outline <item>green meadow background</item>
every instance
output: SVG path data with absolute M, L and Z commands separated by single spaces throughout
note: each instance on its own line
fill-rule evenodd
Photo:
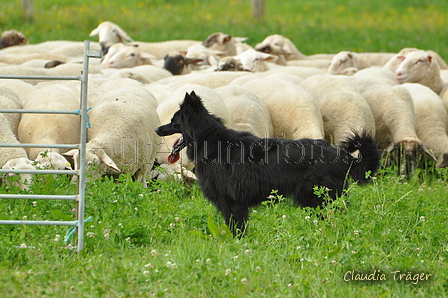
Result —
M 0 29 L 5 30 L 14 28 L 23 32 L 34 43 L 56 39 L 79 40 L 89 39 L 89 33 L 102 21 L 108 20 L 118 23 L 134 40 L 149 41 L 159 41 L 173 39 L 190 39 L 203 40 L 211 33 L 218 31 L 224 32 L 237 36 L 249 36 L 248 43 L 253 45 L 261 41 L 269 34 L 281 34 L 290 38 L 303 53 L 310 54 L 326 52 L 331 53 L 344 50 L 361 51 L 387 51 L 396 52 L 405 47 L 415 47 L 437 51 L 444 57 L 448 56 L 446 29 L 448 25 L 448 3 L 443 0 L 430 1 L 422 0 L 334 1 L 330 0 L 316 1 L 283 1 L 265 0 L 265 20 L 261 22 L 253 19 L 250 0 L 232 0 L 228 1 L 216 0 L 168 0 L 88 1 L 74 0 L 58 1 L 44 0 L 34 1 L 34 23 L 24 22 L 22 18 L 20 1 L 3 0 L 0 6 Z
M 152 182 L 147 189 L 124 174 L 117 180 L 105 178 L 87 183 L 86 216 L 92 218 L 86 225 L 85 250 L 74 253 L 75 236 L 64 240 L 69 227 L 53 226 L 0 226 L 0 297 L 364 297 L 448 297 L 448 177 L 447 170 L 421 169 L 409 180 L 396 175 L 397 168 L 384 167 L 367 187 L 352 185 L 348 191 L 349 195 L 322 209 L 295 208 L 288 199 L 278 197 L 253 209 L 247 236 L 241 240 L 231 237 L 221 217 L 202 195 L 196 183 Z M 345 51 L 398 51 L 405 46 L 436 50 L 443 57 L 448 57 L 447 43 L 448 1 L 389 0 L 385 1 L 281 1 L 265 0 L 266 16 L 264 21 L 253 20 L 249 1 L 196 0 L 146 1 L 76 1 L 34 0 L 34 22 L 22 20 L 20 1 L 3 0 L 0 4 L 0 31 L 15 29 L 23 32 L 32 43 L 61 39 L 81 41 L 87 39 L 98 40 L 87 35 L 103 20 L 117 22 L 134 40 L 157 41 L 172 39 L 204 39 L 213 32 L 220 31 L 249 38 L 248 43 L 254 45 L 270 34 L 281 34 L 290 38 L 304 54 Z M 0 219 L 68 220 L 74 218 L 73 203 L 66 202 L 0 199 Z M 65 177 L 37 176 L 31 191 L 36 194 L 73 194 L 76 186 Z M 11 193 L 20 191 L 1 184 L 0 191 Z M 371 279 L 366 281 L 352 280 L 364 277 Z M 315 190 L 324 196 L 325 191 Z

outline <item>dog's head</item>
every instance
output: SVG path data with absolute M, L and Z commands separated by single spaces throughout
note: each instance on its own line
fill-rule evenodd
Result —
M 198 109 L 205 109 L 202 103 L 201 98 L 196 95 L 193 90 L 190 94 L 186 93 L 183 103 L 180 106 L 180 108 L 173 116 L 170 123 L 161 126 L 155 129 L 156 133 L 160 136 L 168 136 L 176 133 L 180 133 L 181 137 L 176 140 L 173 145 L 171 154 L 168 157 L 168 162 L 175 163 L 180 157 L 180 151 L 188 145 L 188 136 L 190 133 L 184 128 L 188 126 L 188 115 L 193 115 L 198 112 Z

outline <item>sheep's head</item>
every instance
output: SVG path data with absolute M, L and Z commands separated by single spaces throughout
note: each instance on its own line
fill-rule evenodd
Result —
M 112 22 L 107 21 L 100 23 L 98 27 L 93 30 L 92 31 L 89 36 L 94 36 L 99 35 L 99 41 L 103 55 L 107 54 L 109 49 L 113 44 L 118 43 L 124 43 L 127 41 L 133 41 L 131 37 L 129 37 L 127 33 L 116 24 Z
M 97 149 L 86 149 L 86 162 L 89 167 L 88 171 L 89 170 L 91 174 L 93 179 L 97 179 L 103 174 L 107 173 L 116 174 L 121 172 L 117 165 L 115 163 L 106 153 L 104 149 L 99 148 Z M 75 166 L 75 169 L 78 169 L 79 159 L 79 149 L 73 149 L 61 155 L 73 158 Z
M 1 169 L 16 170 L 36 170 L 36 168 L 33 164 L 33 162 L 26 158 L 16 158 L 8 161 Z M 22 189 L 28 189 L 32 181 L 33 174 L 19 174 L 20 178 L 17 180 L 11 182 L 7 177 L 13 177 L 17 175 L 14 173 L 8 173 L 2 178 L 8 186 L 14 185 L 19 187 Z
M 203 61 L 203 59 L 195 58 L 188 58 L 183 54 L 179 52 L 173 52 L 166 55 L 165 54 L 163 68 L 168 70 L 169 71 L 174 75 L 186 74 L 192 71 L 189 66 L 189 65 L 194 64 L 196 64 Z
M 240 60 L 230 56 L 228 57 L 224 57 L 219 60 L 218 67 L 214 70 L 217 71 L 243 71 L 244 69 L 242 64 Z
M 398 56 L 395 58 L 401 61 L 399 66 L 395 72 L 395 77 L 399 83 L 421 83 L 427 75 L 429 71 L 435 68 L 439 68 L 437 62 L 433 58 L 433 57 L 426 52 L 421 50 L 417 51 L 413 51 L 409 53 L 405 56 Z
M 108 53 L 103 57 L 101 64 L 106 66 L 109 68 L 130 68 L 141 65 L 147 64 L 151 64 L 150 59 L 155 57 L 147 53 L 141 52 L 138 47 L 138 45 L 129 45 L 121 43 L 118 43 L 111 46 Z
M 24 34 L 18 31 L 14 30 L 3 31 L 1 38 L 0 39 L 0 49 L 12 46 L 29 44 L 28 43 L 28 41 L 24 35 Z
M 44 152 L 40 152 L 35 160 L 36 163 L 37 161 L 38 166 L 45 169 L 64 170 L 72 170 L 71 166 L 67 159 L 60 154 L 56 152 L 48 150 Z

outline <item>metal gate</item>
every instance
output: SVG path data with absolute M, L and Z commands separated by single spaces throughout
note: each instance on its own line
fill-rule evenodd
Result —
M 79 149 L 79 161 L 78 170 L 8 170 L 0 169 L 0 173 L 49 174 L 66 174 L 78 176 L 77 194 L 71 195 L 43 195 L 21 194 L 0 194 L 0 198 L 13 199 L 39 199 L 62 200 L 71 200 L 76 201 L 76 220 L 72 221 L 5 220 L 0 220 L 0 224 L 35 225 L 61 225 L 72 226 L 78 231 L 77 248 L 77 253 L 84 248 L 85 192 L 86 160 L 86 138 L 88 118 L 87 113 L 87 98 L 89 58 L 102 58 L 102 52 L 98 50 L 90 50 L 90 41 L 86 40 L 84 44 L 83 72 L 78 76 L 48 76 L 0 75 L 0 79 L 26 79 L 49 80 L 77 80 L 81 82 L 80 109 L 76 110 L 41 110 L 19 109 L 0 109 L 0 113 L 29 113 L 52 114 L 66 114 L 79 115 L 81 120 L 80 131 L 80 144 L 12 144 L 0 143 L 0 147 L 15 147 L 52 148 Z

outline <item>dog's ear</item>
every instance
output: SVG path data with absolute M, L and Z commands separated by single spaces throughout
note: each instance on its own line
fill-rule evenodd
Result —
M 200 97 L 196 95 L 194 91 L 190 91 L 192 92 L 190 94 L 186 93 L 184 100 L 185 103 L 192 103 L 190 104 L 197 103 L 201 103 L 201 99 Z

